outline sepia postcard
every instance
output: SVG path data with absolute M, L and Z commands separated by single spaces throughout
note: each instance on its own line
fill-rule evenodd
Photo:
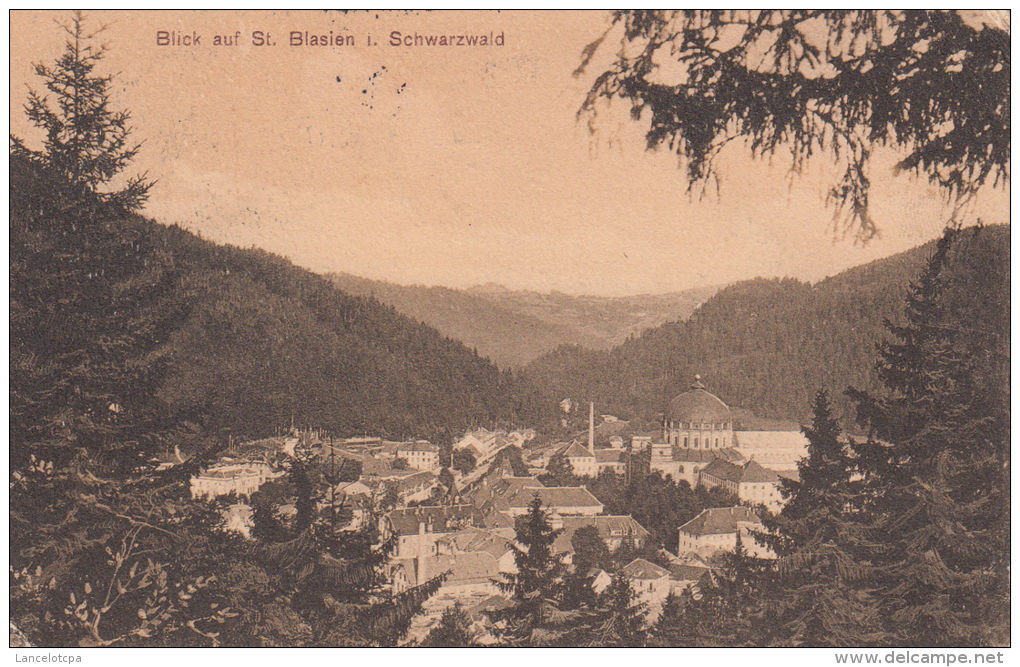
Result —
M 9 260 L 9 653 L 15 662 L 147 661 L 123 648 L 196 648 L 184 658 L 205 663 L 236 647 L 514 647 L 695 649 L 674 659 L 720 660 L 735 648 L 786 650 L 741 655 L 769 663 L 1008 663 L 1011 639 L 1010 420 L 1010 15 L 1008 10 L 742 10 L 611 11 L 19 10 L 10 11 Z M 479 654 L 446 651 L 419 659 L 469 660 Z M 296 660 L 336 661 L 338 654 L 304 652 Z

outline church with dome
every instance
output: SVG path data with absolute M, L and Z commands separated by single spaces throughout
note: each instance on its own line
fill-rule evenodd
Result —
M 663 442 L 675 447 L 708 450 L 718 450 L 730 448 L 733 444 L 733 423 L 730 408 L 715 395 L 707 391 L 700 378 L 696 374 L 694 383 L 690 385 L 689 390 L 680 394 L 673 398 L 663 416 L 662 431 Z
M 693 383 L 669 402 L 662 416 L 661 435 L 633 436 L 631 449 L 634 453 L 648 450 L 649 469 L 677 482 L 685 481 L 691 486 L 724 486 L 744 501 L 764 504 L 775 510 L 780 507 L 779 476 L 794 474 L 797 460 L 807 455 L 807 440 L 799 431 L 766 431 L 736 430 L 732 411 L 726 403 L 707 389 L 700 376 L 695 376 Z M 661 441 L 653 443 L 653 437 Z

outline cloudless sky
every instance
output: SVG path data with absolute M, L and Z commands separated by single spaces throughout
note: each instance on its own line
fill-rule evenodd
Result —
M 611 295 L 663 292 L 760 276 L 791 276 L 814 281 L 855 265 L 907 249 L 937 236 L 951 211 L 934 188 L 905 176 L 892 177 L 895 155 L 878 150 L 872 172 L 874 212 L 883 235 L 864 246 L 835 236 L 824 195 L 835 168 L 826 160 L 817 161 L 803 178 L 790 182 L 781 156 L 772 164 L 752 162 L 739 145 L 723 155 L 721 192 L 692 200 L 674 155 L 644 150 L 643 125 L 630 120 L 626 108 L 604 108 L 595 119 L 595 135 L 575 115 L 596 73 L 615 54 L 613 32 L 586 74 L 574 78 L 582 48 L 608 28 L 608 12 L 334 14 L 315 12 L 91 12 L 88 27 L 109 26 L 100 36 L 110 49 L 101 71 L 118 74 L 112 88 L 115 108 L 130 108 L 136 137 L 145 143 L 135 165 L 159 179 L 145 213 L 164 223 L 177 223 L 214 241 L 265 248 L 317 272 L 342 271 L 392 282 L 466 287 L 491 281 L 515 288 Z M 11 131 L 39 144 L 22 111 L 27 83 L 40 88 L 30 63 L 51 62 L 62 52 L 61 13 L 17 11 L 11 13 Z M 397 47 L 386 44 L 391 32 L 504 34 L 505 47 Z M 354 47 L 288 47 L 289 31 L 330 32 L 354 35 Z M 991 223 L 1008 223 L 1008 191 L 983 192 L 970 216 Z M 156 46 L 157 30 L 202 35 L 199 47 Z M 239 47 L 213 47 L 212 36 L 241 30 Z M 249 37 L 254 30 L 269 32 L 276 47 L 252 47 Z

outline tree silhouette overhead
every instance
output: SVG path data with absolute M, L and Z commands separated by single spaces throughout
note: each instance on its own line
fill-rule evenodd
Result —
M 746 11 L 618 11 L 612 22 L 623 27 L 618 56 L 596 79 L 578 114 L 593 119 L 600 98 L 629 101 L 633 119 L 648 118 L 647 147 L 667 146 L 684 160 L 690 188 L 719 182 L 715 160 L 726 144 L 742 139 L 754 157 L 768 159 L 785 150 L 792 157 L 792 172 L 800 175 L 811 156 L 830 155 L 843 172 L 827 195 L 845 229 L 865 240 L 876 234 L 879 226 L 869 211 L 870 176 L 868 167 L 874 146 L 888 146 L 905 154 L 896 167 L 927 178 L 957 204 L 957 211 L 986 182 L 1005 187 L 1009 179 L 1010 139 L 1010 44 L 1008 28 L 966 18 L 959 12 L 942 11 L 788 10 Z M 582 73 L 608 35 L 609 30 L 584 50 L 577 74 Z

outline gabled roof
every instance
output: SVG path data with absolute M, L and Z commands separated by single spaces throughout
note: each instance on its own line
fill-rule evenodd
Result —
M 519 489 L 511 496 L 507 498 L 508 508 L 526 508 L 531 502 L 533 498 L 537 495 L 542 505 L 555 510 L 562 508 L 581 507 L 597 507 L 600 512 L 604 505 L 584 487 L 527 487 Z
M 744 483 L 778 483 L 778 475 L 773 471 L 764 468 L 752 459 L 743 465 L 739 465 L 720 459 L 715 459 L 702 470 L 700 474 L 706 474 L 724 480 L 739 484 Z
M 671 578 L 678 581 L 692 581 L 697 582 L 710 574 L 711 568 L 704 566 L 685 564 L 671 564 L 669 568 L 669 573 Z
M 442 585 L 447 586 L 462 585 L 487 582 L 498 575 L 499 571 L 497 558 L 487 552 L 468 552 L 454 555 L 443 555 L 426 559 L 426 577 L 431 577 L 444 572 L 450 572 Z
M 620 570 L 622 575 L 632 579 L 641 579 L 650 580 L 659 579 L 669 576 L 669 571 L 642 558 L 636 558 Z
M 418 534 L 419 529 L 419 523 L 431 524 L 431 533 L 446 533 L 466 527 L 483 525 L 483 517 L 473 505 L 453 505 L 451 506 L 431 506 L 400 508 L 392 510 L 386 514 L 394 532 L 402 536 Z
M 439 541 L 448 543 L 456 553 L 469 552 L 484 552 L 488 553 L 497 559 L 507 553 L 511 549 L 510 545 L 513 539 L 514 532 L 508 529 L 488 530 L 480 528 L 468 528 L 443 536 Z
M 685 533 L 698 536 L 702 535 L 736 533 L 738 528 L 738 522 L 761 523 L 751 509 L 743 506 L 733 506 L 735 507 L 714 508 L 706 509 L 690 521 L 678 528 Z
M 594 458 L 594 455 L 586 448 L 575 442 L 570 444 L 565 450 L 564 453 L 565 457 L 570 458 L 579 457 Z
M 494 507 L 502 512 L 510 507 L 504 500 L 521 488 L 544 486 L 536 477 L 500 477 L 492 480 L 486 484 L 476 486 L 470 496 L 473 503 L 480 508 L 487 509 Z
M 743 483 L 776 483 L 780 480 L 777 473 L 771 470 L 765 468 L 752 459 L 742 466 L 742 472 L 740 481 Z
M 402 493 L 406 491 L 433 484 L 438 481 L 438 477 L 432 473 L 427 471 L 423 471 L 388 482 L 387 483 L 395 487 L 398 493 Z

